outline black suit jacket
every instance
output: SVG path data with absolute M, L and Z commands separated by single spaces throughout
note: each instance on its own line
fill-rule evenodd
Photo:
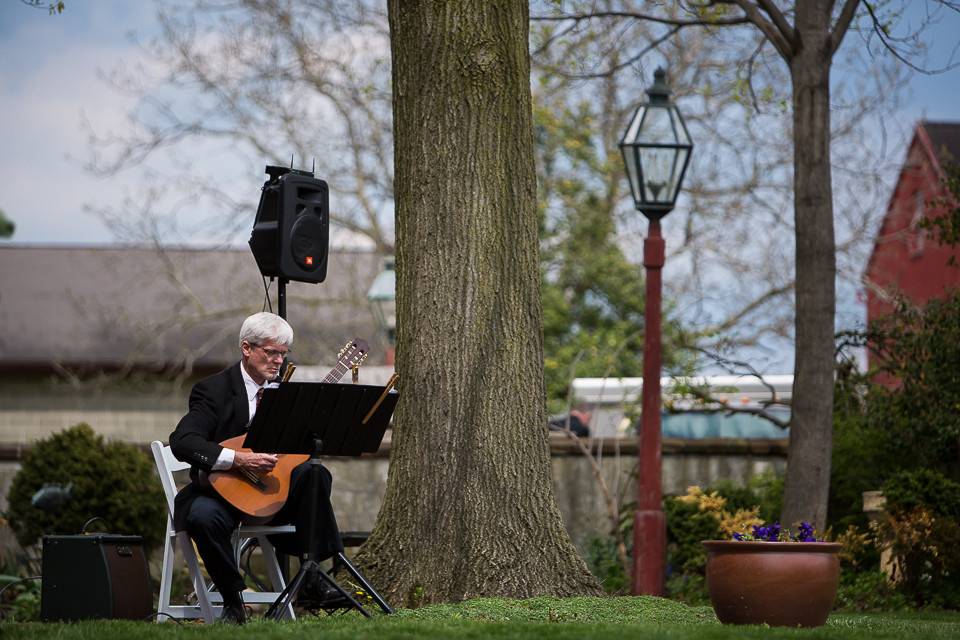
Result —
M 249 417 L 248 400 L 240 368 L 242 363 L 238 362 L 232 366 L 199 382 L 193 387 L 189 399 L 189 410 L 169 437 L 170 448 L 176 458 L 191 465 L 191 483 L 179 492 L 175 500 L 174 525 L 177 531 L 184 531 L 191 502 L 202 492 L 198 478 L 199 470 L 209 472 L 223 449 L 219 442 L 244 433 Z

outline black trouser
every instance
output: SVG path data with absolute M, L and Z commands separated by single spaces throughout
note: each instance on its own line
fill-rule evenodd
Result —
M 212 491 L 193 500 L 186 521 L 186 530 L 195 543 L 209 575 L 221 594 L 238 593 L 246 587 L 237 566 L 234 548 L 231 542 L 232 533 L 240 523 L 242 514 Z M 270 536 L 271 541 L 279 551 L 293 555 L 300 555 L 309 552 L 308 526 L 310 509 L 309 473 L 310 463 L 306 462 L 293 469 L 291 480 L 291 492 L 286 504 L 268 524 L 275 525 L 292 523 L 296 525 L 297 533 Z M 320 465 L 320 484 L 316 506 L 316 550 L 321 560 L 344 550 L 334 512 L 330 500 L 332 477 L 329 471 Z

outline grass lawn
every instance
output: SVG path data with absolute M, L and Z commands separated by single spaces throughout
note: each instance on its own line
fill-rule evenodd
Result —
M 960 638 L 960 613 L 852 614 L 833 614 L 825 627 L 810 630 L 720 625 L 709 608 L 692 608 L 670 600 L 650 597 L 619 597 L 615 598 L 540 598 L 522 601 L 495 599 L 479 599 L 453 605 L 439 605 L 413 610 L 402 610 L 393 615 L 367 620 L 355 614 L 304 618 L 295 622 L 274 623 L 256 620 L 241 628 L 217 625 L 209 627 L 193 622 L 160 624 L 120 621 L 94 621 L 71 624 L 33 623 L 8 623 L 0 625 L 0 635 L 4 640 L 56 638 L 60 640 L 99 640 L 103 638 L 129 638 L 133 640 L 200 638 L 240 640 L 280 640 L 310 637 L 329 639 L 413 640 L 418 638 L 457 639 L 487 638 L 532 639 L 649 638 L 653 639 L 818 638 L 857 639 Z

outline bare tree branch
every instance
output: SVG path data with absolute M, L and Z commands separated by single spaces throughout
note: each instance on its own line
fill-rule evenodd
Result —
M 831 47 L 830 55 L 833 56 L 839 48 L 856 13 L 857 8 L 861 0 L 845 0 L 844 4 L 830 35 Z
M 793 58 L 796 41 L 796 35 L 791 35 L 792 27 L 790 32 L 782 30 L 775 24 L 763 16 L 757 6 L 747 0 L 734 0 L 739 7 L 743 10 L 747 17 L 767 38 L 780 54 L 784 61 L 789 62 Z
M 610 18 L 615 19 L 626 18 L 673 26 L 682 28 L 692 26 L 721 26 L 749 24 L 750 20 L 744 16 L 725 18 L 697 19 L 679 19 L 645 13 L 626 11 L 598 11 L 596 12 L 563 14 L 553 15 L 539 15 L 531 16 L 531 21 L 571 21 L 579 22 L 597 18 L 604 19 Z
M 863 2 L 871 20 L 872 29 L 884 47 L 889 52 L 898 60 L 915 71 L 928 75 L 934 75 L 944 73 L 960 66 L 960 61 L 953 62 L 960 47 L 960 41 L 954 48 L 946 65 L 940 68 L 930 69 L 923 68 L 912 61 L 898 49 L 893 38 L 888 33 L 876 13 L 875 9 L 870 2 Z M 949 8 L 956 10 L 952 3 L 941 3 Z

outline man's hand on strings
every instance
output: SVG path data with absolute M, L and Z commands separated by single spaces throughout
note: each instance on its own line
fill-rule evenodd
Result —
M 254 473 L 265 473 L 271 471 L 277 463 L 278 459 L 276 455 L 271 454 L 236 451 L 233 464 L 236 468 Z

